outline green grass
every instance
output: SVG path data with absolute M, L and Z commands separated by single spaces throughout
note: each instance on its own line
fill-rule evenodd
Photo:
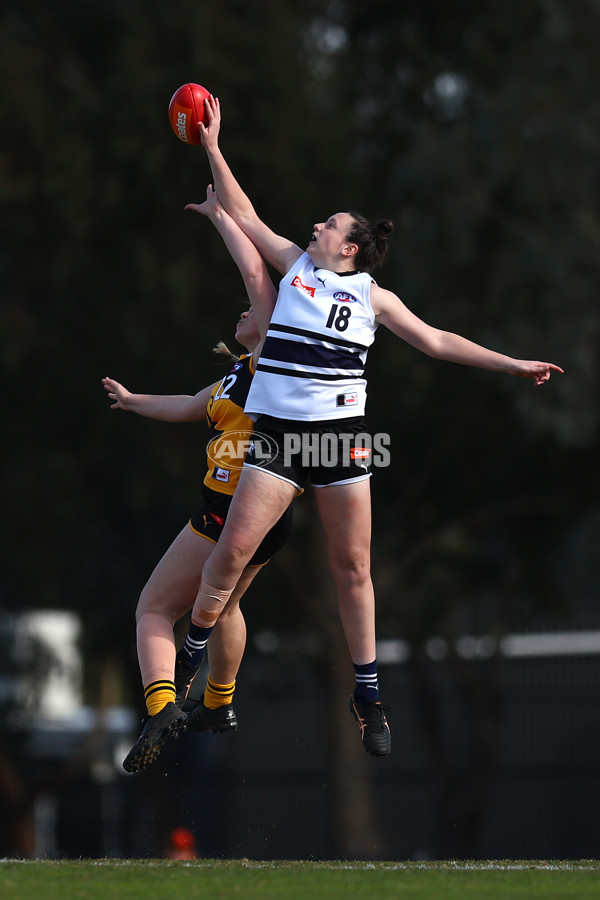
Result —
M 526 900 L 564 898 L 600 898 L 600 863 L 593 861 L 565 862 L 553 861 L 433 862 L 264 862 L 243 860 L 178 862 L 159 860 L 80 860 L 24 861 L 0 860 L 0 897 L 33 900 L 88 900 L 111 898 L 122 900 L 185 900 L 189 898 L 209 898 L 213 900 L 293 900 L 340 900 L 396 898 L 415 900 Z

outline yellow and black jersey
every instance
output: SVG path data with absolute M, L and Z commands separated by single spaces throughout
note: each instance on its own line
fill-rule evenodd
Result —
M 230 371 L 212 391 L 207 408 L 207 421 L 210 429 L 207 450 L 207 473 L 203 482 L 211 490 L 230 495 L 235 491 L 254 427 L 254 423 L 243 411 L 254 373 L 251 354 L 243 356 L 235 363 Z

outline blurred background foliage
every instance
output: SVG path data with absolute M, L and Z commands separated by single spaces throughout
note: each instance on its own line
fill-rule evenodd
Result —
M 598 0 L 533 0 L 509 6 L 493 0 L 330 0 L 227 2 L 132 0 L 7 1 L 0 10 L 0 207 L 0 266 L 2 289 L 0 352 L 4 389 L 2 489 L 5 520 L 0 605 L 10 608 L 54 607 L 78 610 L 83 619 L 89 673 L 97 660 L 110 655 L 128 668 L 127 701 L 139 703 L 132 613 L 149 572 L 194 507 L 204 472 L 205 427 L 165 425 L 109 411 L 100 379 L 109 374 L 136 392 L 193 393 L 225 371 L 210 351 L 219 337 L 229 341 L 244 297 L 240 277 L 210 224 L 182 208 L 203 198 L 211 174 L 202 149 L 180 144 L 167 125 L 167 106 L 174 89 L 188 80 L 202 83 L 222 100 L 222 149 L 261 215 L 273 228 L 305 246 L 314 223 L 341 209 L 358 209 L 371 218 L 390 217 L 395 224 L 389 263 L 375 276 L 424 320 L 511 355 L 553 361 L 566 370 L 545 386 L 429 360 L 388 333 L 379 333 L 368 364 L 370 428 L 391 435 L 392 466 L 375 471 L 373 565 L 381 637 L 403 637 L 418 649 L 431 635 L 492 634 L 560 622 L 584 627 L 598 621 L 600 502 L 598 487 L 598 336 L 600 73 Z M 249 626 L 285 632 L 313 631 L 318 620 L 293 575 L 310 566 L 315 540 L 313 509 L 308 497 L 297 504 L 296 537 L 279 561 L 268 568 L 246 603 Z

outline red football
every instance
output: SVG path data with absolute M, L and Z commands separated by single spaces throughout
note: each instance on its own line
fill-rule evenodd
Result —
M 193 145 L 201 144 L 198 126 L 198 122 L 204 122 L 206 117 L 204 101 L 211 93 L 202 86 L 194 83 L 188 83 L 183 85 L 173 94 L 168 109 L 169 120 L 174 133 L 182 142 Z

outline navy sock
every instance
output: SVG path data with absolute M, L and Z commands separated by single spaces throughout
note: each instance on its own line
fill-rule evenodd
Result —
M 203 659 L 207 642 L 214 626 L 206 628 L 190 623 L 188 634 L 182 647 L 178 653 L 177 658 L 194 667 L 199 667 Z
M 377 663 L 376 659 L 372 662 L 367 664 L 361 665 L 354 664 L 354 668 L 356 681 L 356 686 L 354 694 L 356 701 L 360 703 L 375 702 L 379 700 L 379 689 L 377 671 Z

